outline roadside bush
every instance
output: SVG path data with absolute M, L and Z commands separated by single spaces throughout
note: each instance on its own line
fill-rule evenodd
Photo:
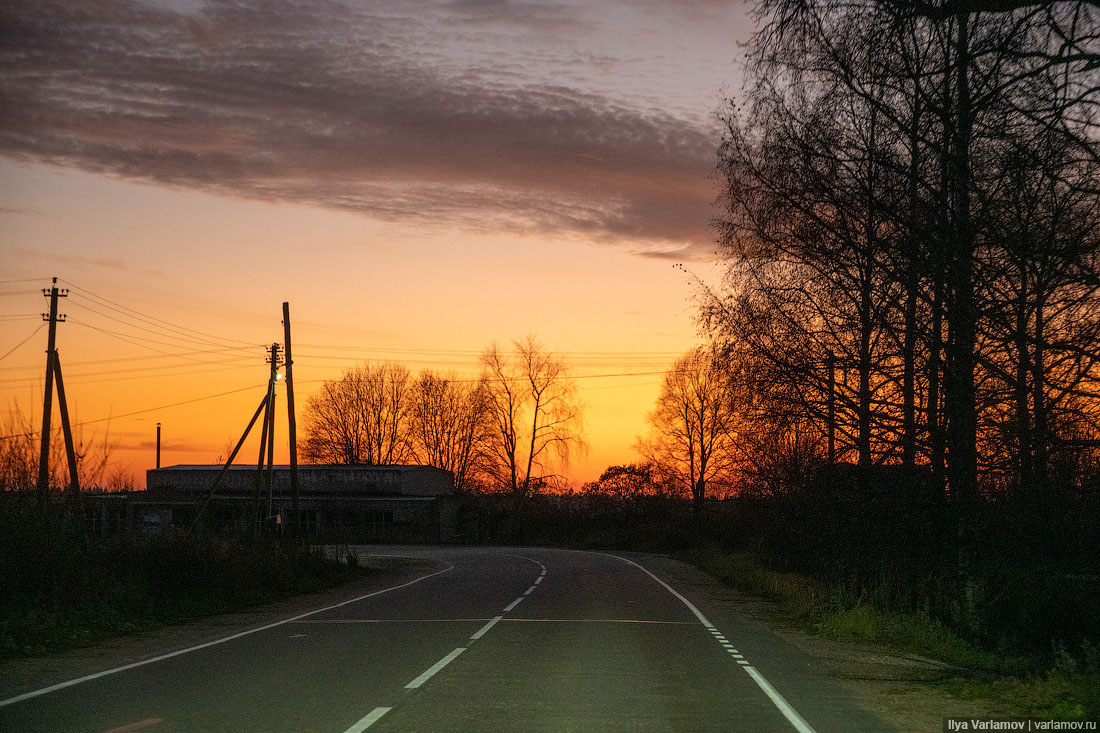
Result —
M 90 643 L 106 637 L 197 617 L 237 610 L 290 595 L 330 587 L 366 572 L 330 561 L 321 555 L 283 546 L 273 539 L 221 539 L 175 531 L 153 537 L 131 535 L 103 541 L 88 541 L 77 528 L 67 523 L 63 507 L 38 508 L 33 502 L 6 500 L 0 507 L 0 629 L 0 656 L 34 655 Z

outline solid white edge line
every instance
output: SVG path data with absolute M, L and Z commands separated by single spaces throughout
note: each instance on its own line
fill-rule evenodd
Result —
M 393 708 L 391 707 L 377 707 L 345 731 L 345 733 L 361 733 L 381 718 Z
M 423 684 L 466 650 L 466 648 L 457 648 L 446 656 L 411 682 L 404 687 L 407 689 L 414 689 L 419 687 Z
M 503 616 L 498 615 L 485 624 L 482 628 L 470 637 L 471 640 L 478 640 L 483 636 L 497 623 L 503 619 Z
M 752 666 L 745 666 L 744 670 L 770 698 L 773 703 L 795 728 L 800 733 L 815 733 L 814 729 L 790 705 L 780 693 Z
M 449 562 L 438 560 L 445 563 L 448 567 L 402 584 L 376 591 L 332 605 L 218 639 L 183 649 L 67 681 L 29 692 L 0 701 L 0 707 L 6 706 L 73 686 L 118 673 L 217 645 L 299 620 L 320 613 L 331 610 L 375 596 L 406 587 L 454 569 L 454 565 Z
M 685 597 L 649 570 L 638 563 L 624 557 L 608 553 L 598 553 L 613 557 L 632 565 L 640 569 L 652 578 L 689 608 L 705 627 L 709 629 L 715 628 L 713 624 L 704 616 L 700 610 Z
M 806 722 L 771 684 L 753 666 L 744 666 L 745 670 L 777 708 L 799 733 L 816 733 L 812 727 Z M 613 557 L 639 568 L 656 581 L 688 607 L 708 630 L 715 629 L 714 625 L 687 599 L 645 567 L 627 558 L 609 553 L 598 553 Z
M 523 599 L 523 596 L 521 596 L 508 605 L 504 610 L 505 613 L 512 611 Z

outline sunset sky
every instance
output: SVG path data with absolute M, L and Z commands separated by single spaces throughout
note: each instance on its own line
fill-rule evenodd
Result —
M 582 391 L 590 452 L 569 469 L 574 482 L 594 479 L 607 465 L 637 460 L 631 447 L 653 405 L 664 368 L 696 342 L 691 277 L 674 265 L 713 279 L 714 166 L 722 98 L 739 89 L 737 61 L 751 28 L 745 4 L 720 0 L 524 2 L 502 0 L 350 2 L 98 0 L 71 4 L 8 3 L 0 15 L 0 400 L 40 421 L 46 341 L 43 289 L 55 275 L 71 295 L 61 301 L 58 343 L 71 410 L 87 441 L 109 433 L 121 443 L 113 458 L 144 484 L 158 421 L 164 426 L 163 464 L 214 462 L 237 439 L 263 394 L 265 345 L 282 341 L 281 303 L 291 303 L 299 412 L 320 382 L 363 360 L 394 359 L 410 366 L 474 375 L 481 350 L 531 333 L 569 360 Z M 286 458 L 285 394 L 279 390 L 278 461 Z

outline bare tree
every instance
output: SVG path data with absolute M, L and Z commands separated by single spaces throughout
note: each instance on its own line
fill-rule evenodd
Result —
M 533 335 L 514 342 L 512 349 L 506 353 L 493 343 L 482 355 L 491 424 L 488 471 L 497 484 L 512 494 L 518 511 L 529 494 L 552 478 L 559 467 L 567 464 L 571 456 L 586 447 L 582 436 L 583 418 L 574 383 L 562 358 L 549 352 Z
M 918 0 L 763 0 L 750 65 L 754 80 L 744 106 L 731 104 L 719 165 L 728 187 L 721 233 L 730 269 L 731 297 L 709 308 L 718 338 L 745 342 L 789 394 L 802 400 L 811 424 L 819 424 L 825 402 L 843 454 L 855 454 L 860 464 L 900 462 L 913 469 L 927 456 L 937 485 L 948 488 L 965 518 L 977 503 L 978 469 L 988 467 L 993 431 L 1013 421 L 1017 448 L 1019 471 L 1042 481 L 1048 414 L 1069 385 L 1076 410 L 1096 352 L 1087 329 L 1076 327 L 1061 386 L 1049 380 L 1059 374 L 1043 333 L 1054 301 L 1070 304 L 1075 315 L 1091 303 L 1091 285 L 1077 273 L 1091 272 L 1091 221 L 1059 213 L 1060 240 L 1080 246 L 1029 245 L 1044 214 L 1023 226 L 1011 220 L 1028 207 L 1014 198 L 1013 159 L 1051 195 L 1045 212 L 1064 212 L 1075 200 L 1095 210 L 1096 176 L 1087 172 L 1096 159 L 1098 7 L 1084 2 L 925 2 Z M 1003 384 L 1012 385 L 1015 417 L 1006 417 Z M 1033 152 L 1052 147 L 1061 152 L 1038 161 Z M 1018 355 L 1006 362 L 1006 347 Z
M 727 478 L 735 463 L 735 429 L 740 398 L 736 380 L 730 373 L 728 367 L 712 352 L 699 347 L 678 360 L 667 374 L 656 406 L 648 417 L 651 428 L 649 435 L 639 440 L 636 447 L 643 457 L 692 497 L 694 515 L 699 516 L 709 486 Z
M 440 375 L 430 371 L 423 371 L 413 386 L 410 426 L 414 454 L 419 462 L 452 471 L 457 491 L 469 489 L 472 480 L 484 467 L 490 428 L 489 391 L 484 379 L 464 380 L 451 375 Z
M 409 438 L 410 388 L 410 374 L 405 366 L 392 362 L 386 362 L 375 366 L 367 365 L 347 370 L 340 379 L 325 381 L 319 394 L 309 397 L 303 415 L 305 438 L 301 450 L 304 460 L 322 463 L 388 465 L 403 463 L 411 458 L 411 446 Z

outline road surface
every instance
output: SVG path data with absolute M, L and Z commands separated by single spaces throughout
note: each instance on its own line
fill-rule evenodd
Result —
M 704 592 L 668 575 L 669 561 L 660 558 L 531 548 L 363 548 L 361 552 L 428 559 L 416 572 L 393 577 L 361 596 L 184 649 L 167 649 L 149 659 L 26 690 L 0 701 L 0 731 L 266 731 L 353 733 L 364 731 L 807 731 L 877 731 L 890 730 L 806 659 L 759 627 L 708 601 Z

